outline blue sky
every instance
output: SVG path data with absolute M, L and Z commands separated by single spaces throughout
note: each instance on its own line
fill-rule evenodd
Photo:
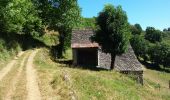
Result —
M 162 30 L 162 29 L 170 27 L 170 0 L 78 0 L 79 4 L 79 5 L 82 9 L 82 16 L 86 17 L 90 17 L 97 16 L 99 12 L 103 9 L 104 5 L 110 3 L 114 5 L 114 6 L 121 5 L 124 11 L 126 11 L 127 15 L 128 15 L 128 19 L 131 24 L 139 23 L 145 31 L 145 28 L 148 26 L 152 26 L 158 29 Z

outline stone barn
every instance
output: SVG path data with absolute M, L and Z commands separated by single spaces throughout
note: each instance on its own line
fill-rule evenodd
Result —
M 90 38 L 94 33 L 94 31 L 89 29 L 85 29 L 83 30 L 74 30 L 72 31 L 72 35 L 71 46 L 73 54 L 73 63 L 74 65 L 87 66 L 98 68 L 107 69 L 111 69 L 111 55 L 109 54 L 104 53 L 100 48 L 100 46 L 96 43 L 91 42 Z M 114 64 L 114 69 L 122 73 L 129 74 L 135 74 L 135 75 L 138 80 L 138 82 L 143 83 L 143 71 L 142 66 L 138 60 L 137 59 L 131 46 L 129 46 L 128 51 L 125 53 L 119 56 L 116 56 Z

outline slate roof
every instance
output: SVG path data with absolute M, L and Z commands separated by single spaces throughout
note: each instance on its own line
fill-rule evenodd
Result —
M 114 69 L 118 71 L 143 71 L 143 69 L 142 65 L 138 60 L 136 57 L 136 55 L 135 55 L 133 50 L 131 46 L 130 45 L 126 53 L 123 54 L 119 56 L 116 56 L 114 65 Z
M 90 41 L 90 37 L 94 34 L 93 30 L 89 29 L 86 29 L 82 30 L 73 30 L 72 33 L 71 47 L 74 48 L 90 48 L 99 47 L 98 43 L 93 43 Z
M 125 53 L 119 56 L 116 56 L 114 65 L 114 69 L 118 71 L 143 71 L 142 65 L 138 60 L 136 57 L 136 56 L 131 46 L 129 45 L 128 51 Z M 94 34 L 94 31 L 89 29 L 86 29 L 82 30 L 73 30 L 72 34 L 71 47 L 74 48 L 91 48 L 95 47 L 99 48 L 99 45 L 97 43 L 93 43 L 90 41 L 90 37 Z M 108 65 L 109 64 L 110 66 L 111 60 L 109 58 L 108 53 L 106 57 L 106 54 L 100 53 L 100 49 L 98 52 L 98 56 L 103 58 L 99 58 L 99 63 L 103 63 L 96 67 L 100 67 L 100 65 Z M 104 67 L 105 67 L 105 66 L 101 66 Z M 105 58 L 107 57 L 107 59 Z M 108 69 L 110 68 L 106 68 Z M 105 64 L 106 63 L 108 64 Z M 106 66 L 107 67 L 109 66 Z

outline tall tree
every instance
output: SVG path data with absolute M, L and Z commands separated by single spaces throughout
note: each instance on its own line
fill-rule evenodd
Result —
M 142 31 L 142 26 L 141 28 L 140 24 L 136 24 L 134 25 L 138 30 L 140 34 Z
M 52 29 L 58 31 L 60 35 L 59 36 L 59 44 L 57 48 L 58 50 L 58 56 L 59 58 L 62 57 L 63 53 L 68 46 L 70 46 L 70 41 L 72 28 L 78 23 L 81 17 L 80 16 L 80 9 L 78 5 L 77 0 L 38 0 L 39 1 L 35 0 L 33 1 L 38 3 L 36 3 L 40 11 L 39 14 L 42 19 L 43 19 L 43 23 L 50 29 Z
M 161 42 L 162 40 L 162 32 L 159 30 L 157 30 L 153 27 L 147 27 L 146 30 L 145 39 L 146 39 L 153 43 L 157 42 Z
M 121 6 L 114 7 L 113 5 L 109 4 L 104 7 L 103 11 L 100 12 L 97 18 L 97 24 L 98 28 L 95 35 L 92 37 L 92 41 L 98 42 L 104 52 L 107 53 L 111 53 L 112 62 L 111 63 L 111 68 L 115 67 L 113 66 L 115 58 L 116 55 L 120 55 L 125 52 L 128 46 L 130 37 L 130 32 L 127 15 L 126 15 L 125 11 L 123 11 Z
M 134 35 L 138 34 L 139 36 L 142 32 L 142 29 L 140 25 L 141 24 L 134 24 L 136 25 L 131 25 L 131 33 Z

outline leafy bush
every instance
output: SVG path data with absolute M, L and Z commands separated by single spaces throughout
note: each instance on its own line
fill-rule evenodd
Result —
M 50 46 L 54 46 L 58 44 L 59 44 L 58 35 L 59 34 L 47 34 L 43 35 L 41 40 L 47 45 Z
M 0 38 L 0 61 L 4 60 L 4 61 L 11 57 L 15 55 L 20 51 L 21 51 L 21 48 L 18 42 L 13 40 L 9 41 L 5 41 L 5 40 Z

